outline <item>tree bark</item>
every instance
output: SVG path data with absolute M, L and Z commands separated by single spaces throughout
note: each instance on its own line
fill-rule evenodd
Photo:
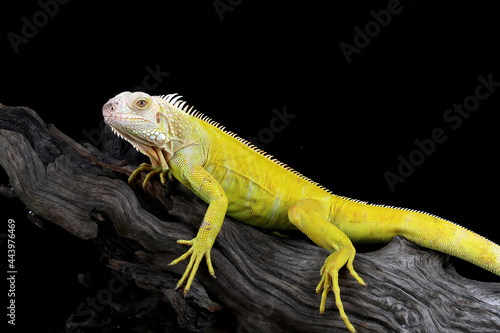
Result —
M 0 164 L 5 170 L 16 194 L 38 217 L 58 225 L 79 238 L 95 242 L 108 258 L 110 267 L 130 277 L 139 286 L 158 296 L 174 309 L 179 327 L 185 331 L 198 331 L 218 320 L 232 320 L 234 330 L 241 332 L 347 332 L 338 312 L 331 292 L 328 298 L 325 315 L 319 315 L 320 297 L 314 292 L 320 278 L 319 271 L 328 253 L 303 237 L 285 238 L 243 224 L 226 217 L 211 253 L 217 279 L 210 277 L 205 263 L 201 264 L 194 284 L 187 298 L 174 288 L 187 263 L 169 266 L 171 261 L 185 252 L 187 247 L 177 244 L 176 240 L 194 238 L 207 206 L 178 183 L 173 181 L 165 190 L 155 178 L 144 193 L 141 187 L 142 177 L 131 186 L 126 182 L 134 167 L 103 153 L 91 145 L 81 145 L 59 131 L 52 125 L 46 125 L 33 110 L 22 107 L 7 107 L 0 104 Z M 342 300 L 348 317 L 359 332 L 500 332 L 500 283 L 485 283 L 462 278 L 447 262 L 447 256 L 421 248 L 397 236 L 390 244 L 378 251 L 357 255 L 353 266 L 368 285 L 363 288 L 343 269 L 339 276 Z M 103 146 L 122 146 L 126 143 L 115 140 Z M 11 192 L 4 188 L 0 193 Z

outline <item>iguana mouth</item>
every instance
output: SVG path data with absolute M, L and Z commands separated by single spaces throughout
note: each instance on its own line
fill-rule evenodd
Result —
M 119 137 L 125 140 L 131 144 L 137 150 L 141 152 L 144 152 L 145 150 L 143 146 L 151 146 L 151 144 L 146 141 L 138 136 L 137 136 L 133 141 L 131 136 L 124 132 L 123 132 L 108 124 L 114 133 Z

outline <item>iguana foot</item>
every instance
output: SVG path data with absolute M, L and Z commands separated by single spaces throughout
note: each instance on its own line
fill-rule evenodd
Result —
M 329 255 L 320 271 L 322 278 L 316 289 L 318 295 L 322 290 L 322 294 L 320 308 L 320 313 L 323 314 L 325 310 L 325 305 L 328 293 L 332 286 L 333 281 L 333 290 L 337 307 L 340 313 L 340 315 L 350 332 L 356 332 L 355 328 L 350 322 L 344 310 L 340 295 L 340 290 L 338 282 L 338 271 L 345 265 L 347 266 L 352 276 L 354 276 L 359 283 L 364 286 L 364 282 L 355 271 L 353 267 L 353 262 L 355 254 L 355 250 L 353 246 L 345 247 Z
M 151 166 L 151 165 L 146 163 L 142 163 L 138 168 L 133 171 L 128 180 L 128 182 L 130 185 L 140 172 L 144 171 L 148 172 L 142 185 L 144 190 L 152 177 L 159 174 L 162 185 L 165 186 L 167 183 L 167 175 L 170 180 L 172 179 L 172 175 L 169 171 L 169 169 L 164 169 L 160 166 L 156 167 Z
M 187 281 L 184 290 L 184 295 L 187 295 L 197 271 L 200 263 L 205 256 L 209 271 L 209 272 L 215 279 L 216 277 L 215 272 L 211 260 L 210 253 L 211 247 L 211 243 L 210 245 L 200 237 L 197 237 L 192 240 L 178 240 L 177 244 L 190 245 L 191 247 L 187 252 L 180 257 L 171 262 L 170 265 L 174 265 L 190 256 L 191 256 L 189 263 L 183 275 L 176 286 L 176 290 L 181 288 L 187 278 Z

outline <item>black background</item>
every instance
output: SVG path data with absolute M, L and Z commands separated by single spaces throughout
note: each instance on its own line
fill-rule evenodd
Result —
M 269 125 L 274 108 L 297 115 L 265 148 L 269 153 L 338 194 L 372 202 L 423 210 L 451 220 L 500 243 L 497 203 L 497 148 L 499 87 L 456 131 L 443 121 L 445 111 L 474 93 L 480 75 L 500 81 L 498 37 L 500 29 L 496 6 L 467 2 L 434 3 L 430 1 L 401 1 L 398 12 L 348 64 L 339 46 L 342 41 L 354 45 L 355 27 L 364 30 L 366 24 L 374 19 L 370 12 L 385 9 L 391 1 L 316 3 L 281 1 L 226 1 L 143 1 L 130 4 L 115 2 L 98 5 L 76 0 L 50 7 L 53 15 L 44 21 L 40 2 L 26 0 L 21 6 L 0 5 L 0 83 L 0 104 L 31 107 L 44 119 L 78 141 L 100 140 L 87 134 L 99 134 L 102 104 L 118 93 L 142 85 L 150 67 L 164 73 L 160 80 L 146 79 L 152 85 L 151 94 L 179 93 L 199 110 L 244 137 L 254 136 Z M 67 317 L 86 296 L 87 291 L 77 281 L 77 274 L 101 268 L 98 251 L 88 242 L 79 240 L 56 227 L 40 231 L 26 217 L 27 210 L 22 203 L 1 199 L 1 220 L 15 219 L 18 275 L 17 288 L 17 329 L 37 321 L 41 332 L 61 332 Z M 406 157 L 416 149 L 414 139 L 427 139 L 434 128 L 444 128 L 448 138 L 392 192 L 384 177 L 386 171 L 397 173 L 399 155 Z M 460 273 L 472 278 L 499 282 L 498 277 L 455 259 Z M 15 50 L 8 36 L 22 36 L 26 20 L 33 23 L 36 17 L 40 20 L 36 32 Z M 216 9 L 215 3 L 226 4 L 232 10 Z M 0 183 L 9 183 L 2 171 Z M 4 254 L 3 272 L 7 270 L 7 258 Z

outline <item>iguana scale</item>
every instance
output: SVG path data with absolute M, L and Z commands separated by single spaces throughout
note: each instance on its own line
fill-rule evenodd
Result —
M 205 116 L 186 105 L 177 94 L 153 96 L 140 92 L 123 92 L 108 101 L 103 108 L 104 119 L 114 132 L 129 142 L 138 150 L 150 158 L 151 164 L 143 164 L 133 172 L 129 179 L 130 184 L 141 171 L 149 172 L 142 186 L 146 186 L 151 177 L 159 174 L 164 186 L 168 175 L 172 175 L 207 203 L 208 207 L 196 237 L 190 240 L 178 240 L 179 244 L 189 245 L 190 249 L 170 264 L 175 264 L 190 257 L 187 267 L 177 286 L 179 289 L 185 282 L 184 293 L 188 293 L 201 261 L 205 257 L 210 275 L 215 276 L 210 253 L 226 213 L 242 222 L 262 228 L 275 230 L 298 229 L 318 245 L 331 252 L 320 271 L 322 277 L 316 289 L 321 294 L 320 313 L 324 312 L 328 292 L 332 289 L 341 317 L 351 332 L 356 332 L 342 306 L 338 281 L 338 271 L 345 265 L 359 284 L 366 285 L 353 268 L 355 249 L 352 243 L 372 242 L 389 242 L 395 235 L 400 235 L 421 246 L 446 253 L 468 261 L 500 276 L 500 247 L 484 238 L 449 221 L 427 213 L 406 209 L 372 204 L 336 195 L 322 186 L 297 172 Z

